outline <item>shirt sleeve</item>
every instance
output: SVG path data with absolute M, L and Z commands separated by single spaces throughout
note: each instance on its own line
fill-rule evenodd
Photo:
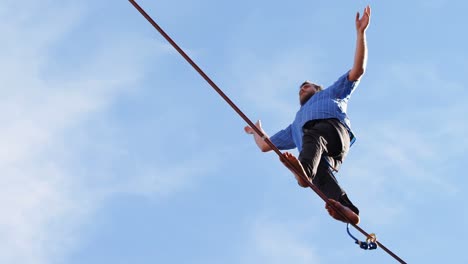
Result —
M 270 138 L 270 140 L 278 149 L 282 150 L 286 150 L 296 148 L 296 146 L 293 140 L 292 133 L 292 129 L 290 124 L 288 127 L 278 132 Z
M 335 98 L 340 99 L 348 99 L 354 91 L 355 89 L 358 85 L 360 81 L 359 80 L 355 81 L 350 81 L 349 82 L 348 77 L 350 70 L 343 75 L 332 85 L 328 88 L 334 96 Z

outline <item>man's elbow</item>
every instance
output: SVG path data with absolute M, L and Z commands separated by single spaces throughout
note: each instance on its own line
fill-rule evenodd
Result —
M 365 72 L 365 68 L 361 68 L 357 69 L 352 69 L 349 74 L 348 77 L 349 81 L 356 81 L 360 79 L 364 74 Z

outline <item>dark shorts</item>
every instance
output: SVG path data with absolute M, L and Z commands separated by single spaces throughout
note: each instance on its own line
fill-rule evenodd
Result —
M 332 171 L 338 171 L 349 150 L 350 144 L 350 136 L 346 127 L 337 119 L 322 119 L 307 122 L 303 128 L 303 142 L 302 151 L 300 152 L 299 159 L 312 183 L 329 198 L 336 200 L 348 207 L 356 213 L 359 214 L 358 208 L 354 206 L 347 196 L 345 191 L 341 188 Z

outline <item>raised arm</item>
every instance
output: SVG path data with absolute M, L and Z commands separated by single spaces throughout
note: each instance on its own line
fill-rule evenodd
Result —
M 364 73 L 366 69 L 367 61 L 367 52 L 366 35 L 366 31 L 370 22 L 371 10 L 370 6 L 367 6 L 364 10 L 363 14 L 361 18 L 359 12 L 356 15 L 356 21 L 355 19 L 357 35 L 355 57 L 353 66 L 348 76 L 348 80 L 353 81 L 359 80 Z

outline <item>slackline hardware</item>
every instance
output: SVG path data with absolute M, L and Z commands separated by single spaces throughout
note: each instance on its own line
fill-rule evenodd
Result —
M 283 154 L 255 125 L 234 103 L 203 71 L 171 38 L 136 2 L 135 0 L 128 0 L 147 20 L 179 53 L 210 85 L 231 107 L 260 137 L 264 139 L 265 143 L 270 146 L 273 151 L 281 158 L 284 158 Z M 303 181 L 307 183 L 310 188 L 326 203 L 332 208 L 344 219 L 350 222 L 348 218 L 331 203 L 329 202 L 327 197 L 313 184 L 308 179 L 302 172 L 296 170 L 289 160 L 285 159 L 285 160 L 293 169 L 294 173 L 300 176 Z M 375 244 L 377 245 L 396 260 L 403 264 L 407 263 L 387 248 L 381 243 L 375 239 Z M 350 223 L 354 228 L 360 232 L 366 237 L 370 238 L 370 235 L 357 225 Z
M 377 249 L 377 245 L 376 243 L 377 239 L 375 234 L 373 233 L 368 236 L 365 242 L 359 240 L 351 234 L 349 228 L 349 224 L 347 224 L 347 232 L 349 236 L 355 240 L 355 243 L 359 245 L 361 249 L 368 250 L 372 250 Z

